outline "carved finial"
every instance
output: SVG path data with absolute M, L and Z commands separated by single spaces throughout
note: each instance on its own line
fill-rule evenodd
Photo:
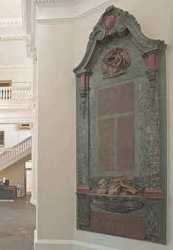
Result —
M 118 9 L 113 5 L 110 6 L 106 9 L 104 14 L 110 13 L 111 12 L 115 10 L 116 9 Z

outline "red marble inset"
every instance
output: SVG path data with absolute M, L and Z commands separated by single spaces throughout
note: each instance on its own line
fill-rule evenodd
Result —
M 91 230 L 98 233 L 103 233 L 107 234 L 116 235 L 137 239 L 141 239 L 141 240 L 145 238 L 145 228 L 144 219 L 142 216 L 126 214 L 115 214 L 103 212 L 96 212 L 92 211 L 91 214 L 91 223 L 90 221 Z
M 87 186 L 78 186 L 77 188 L 77 192 L 84 193 L 88 193 L 90 190 L 91 189 Z
M 109 29 L 114 28 L 112 27 L 116 24 L 117 18 L 117 17 L 113 15 L 109 15 L 104 18 L 104 22 L 105 26 Z
M 132 82 L 127 82 L 129 83 L 118 85 L 116 85 L 109 88 L 103 88 L 98 90 L 97 92 L 98 104 L 98 108 L 97 112 L 98 116 L 109 115 L 118 113 L 122 113 L 129 112 L 134 110 L 134 83 Z
M 129 116 L 120 117 L 118 118 L 117 123 L 117 164 L 116 168 L 123 171 L 132 170 L 134 166 L 134 116 L 132 115 L 127 115 Z
M 146 188 L 144 192 L 144 196 L 147 197 L 154 197 L 161 198 L 162 196 L 162 192 L 160 188 Z
M 154 70 L 158 68 L 158 59 L 156 54 L 151 54 L 147 56 L 145 60 L 147 68 L 152 69 Z
M 80 89 L 85 89 L 85 75 L 83 73 L 80 77 Z
M 114 128 L 115 126 L 114 119 L 108 119 L 104 120 L 99 120 L 98 123 L 98 164 L 99 168 L 101 168 L 107 171 L 109 171 L 113 170 L 113 152 L 114 134 Z
M 80 79 L 80 89 L 83 90 L 87 90 L 89 86 L 89 76 L 85 74 L 81 74 Z

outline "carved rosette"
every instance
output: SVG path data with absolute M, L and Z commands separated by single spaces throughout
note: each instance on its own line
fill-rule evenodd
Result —
M 110 49 L 105 55 L 103 59 L 102 66 L 102 71 L 104 78 L 115 77 L 122 74 L 126 73 L 129 66 L 130 66 L 131 62 L 130 56 L 128 50 L 123 48 L 116 48 L 114 49 Z

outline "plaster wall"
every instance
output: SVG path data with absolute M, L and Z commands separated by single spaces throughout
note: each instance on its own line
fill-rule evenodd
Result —
M 117 0 L 113 1 L 101 1 L 102 5 L 83 14 L 74 19 L 64 19 L 50 20 L 50 10 L 48 16 L 48 21 L 39 21 L 37 25 L 38 30 L 37 35 L 39 71 L 38 90 L 39 94 L 38 129 L 39 133 L 38 140 L 38 182 L 37 197 L 38 195 L 37 219 L 36 250 L 48 250 L 60 249 L 87 250 L 91 249 L 108 250 L 156 250 L 172 250 L 173 248 L 173 220 L 173 195 L 171 190 L 173 190 L 173 173 L 172 169 L 173 141 L 173 116 L 170 108 L 173 104 L 172 85 L 173 74 L 171 68 L 173 61 L 173 34 L 171 38 L 171 9 L 173 9 L 173 2 L 166 0 L 150 1 L 148 5 L 145 0 Z M 168 224 L 167 228 L 168 236 L 168 243 L 166 246 L 133 240 L 79 231 L 75 231 L 75 175 L 75 145 L 75 83 L 72 69 L 80 62 L 84 55 L 89 35 L 101 14 L 102 14 L 106 7 L 113 4 L 125 10 L 127 10 L 136 17 L 141 26 L 143 31 L 147 36 L 164 40 L 168 44 L 167 57 L 168 121 Z
M 38 96 L 39 100 L 38 107 L 38 129 L 39 133 L 38 138 L 38 175 L 37 226 L 38 239 L 73 239 L 74 217 L 74 192 L 75 156 L 75 143 L 75 90 L 73 80 L 73 24 L 68 22 L 63 24 L 45 25 L 41 24 L 37 26 L 38 50 L 38 62 L 39 78 L 38 85 L 39 91 Z
M 33 180 L 32 175 L 33 177 L 32 166 L 32 161 L 30 160 L 25 163 L 26 175 L 26 192 L 32 194 L 33 188 L 33 184 L 32 186 Z
M 19 187 L 20 191 L 20 195 L 23 196 L 25 195 L 26 176 L 25 175 L 25 165 L 26 161 L 30 160 L 31 159 L 31 155 L 24 158 L 12 165 L 5 169 L 1 171 L 0 172 L 0 179 L 2 179 L 4 177 L 10 181 L 10 185 L 14 185 L 18 187 Z
M 18 18 L 22 16 L 22 12 L 21 5 L 22 0 L 12 0 L 14 1 L 8 0 L 1 0 L 0 17 L 1 18 L 5 18 L 5 19 L 10 17 L 11 18 Z
M 0 64 L 0 80 L 12 80 L 12 86 L 21 87 L 25 86 L 28 87 L 30 86 L 32 90 L 33 78 L 33 64 L 32 59 L 27 57 L 26 43 L 25 39 L 21 40 L 8 39 L 8 35 L 6 36 L 7 40 L 0 41 L 0 55 L 1 59 Z M 25 106 L 25 110 L 21 105 L 13 105 L 6 103 L 5 106 L 3 102 L 3 105 L 0 105 L 0 123 L 10 123 L 27 122 L 32 122 L 33 118 L 33 113 L 31 109 L 31 105 Z M 1 36 L 1 25 L 0 27 L 0 38 Z M 22 104 L 24 105 L 27 104 L 26 101 Z M 10 138 L 8 141 L 14 141 Z M 12 144 L 9 142 L 8 145 L 9 146 Z M 14 138 L 16 137 L 14 134 Z
M 30 129 L 19 129 L 17 126 L 17 124 L 0 124 L 0 131 L 4 131 L 5 135 L 5 143 L 4 148 L 8 148 L 12 147 L 17 144 L 29 137 L 30 137 L 32 133 Z
M 29 64 L 31 59 L 27 58 L 26 49 L 26 42 L 22 40 L 15 40 L 11 41 L 6 40 L 8 41 L 1 41 L 0 44 L 0 50 L 1 60 L 0 65 L 10 65 L 8 64 L 14 65 L 18 64 L 17 65 L 21 64 L 25 65 Z
M 13 110 L 9 104 L 6 109 L 4 109 L 2 108 L 0 112 L 0 124 L 11 124 L 25 122 L 33 122 L 33 113 L 30 108 L 26 109 L 21 109 L 20 107 Z
M 15 83 L 22 84 L 28 82 L 32 82 L 32 61 L 31 59 L 27 57 L 26 48 L 26 41 L 22 40 L 8 40 L 6 41 L 0 41 L 0 54 L 1 58 L 0 67 L 0 80 L 12 80 L 14 84 Z

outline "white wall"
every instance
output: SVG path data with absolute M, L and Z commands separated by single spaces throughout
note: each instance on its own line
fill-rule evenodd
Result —
M 3 177 L 4 177 L 10 181 L 10 185 L 14 185 L 20 188 L 19 194 L 17 195 L 22 196 L 26 195 L 25 194 L 26 183 L 24 182 L 26 181 L 25 178 L 25 162 L 31 159 L 31 155 L 30 155 L 28 156 L 27 156 L 15 163 L 1 171 L 0 172 L 0 178 L 2 181 Z
M 1 41 L 0 44 L 0 52 L 1 58 L 0 65 L 7 65 L 8 67 L 9 63 L 11 65 L 28 65 L 31 63 L 31 59 L 27 58 L 26 49 L 26 42 L 21 40 L 16 40 L 10 41 L 6 40 L 8 41 Z
M 15 145 L 29 137 L 32 133 L 30 129 L 19 129 L 17 126 L 17 124 L 0 124 L 0 131 L 4 131 L 5 135 L 5 143 L 4 148 L 9 148 Z
M 71 191 L 74 190 L 75 156 L 75 146 L 74 142 L 75 138 L 75 86 L 72 80 L 73 78 L 73 25 L 69 23 L 49 25 L 39 25 L 37 34 L 38 42 L 39 81 L 39 97 L 38 126 L 39 135 L 38 140 L 38 203 L 37 231 L 39 239 L 51 238 L 52 239 L 73 239 L 74 207 L 74 193 Z
M 32 169 L 32 161 L 30 160 L 29 162 L 28 160 L 25 164 L 26 178 L 26 192 L 28 193 L 32 193 L 33 188 L 32 185 L 33 182 L 32 177 L 33 176 Z
M 32 61 L 31 59 L 27 57 L 26 48 L 26 41 L 22 40 L 9 40 L 5 41 L 0 41 L 0 55 L 1 59 L 0 64 L 0 80 L 11 80 L 15 83 L 16 82 L 20 83 L 27 82 L 31 82 L 32 84 L 32 76 L 33 78 L 32 71 Z
M 171 67 L 173 63 L 173 38 L 171 41 L 171 33 L 172 28 L 170 15 L 173 7 L 173 2 L 163 0 L 151 1 L 147 4 L 145 0 L 116 0 L 107 2 L 95 9 L 77 18 L 73 19 L 50 20 L 46 24 L 44 11 L 44 20 L 37 25 L 38 30 L 37 35 L 38 51 L 39 73 L 39 116 L 38 120 L 39 124 L 38 163 L 38 192 L 36 250 L 70 249 L 79 250 L 97 249 L 102 250 L 116 249 L 121 250 L 173 250 L 173 216 L 173 183 L 172 159 L 173 143 L 173 116 L 171 110 L 173 99 L 172 83 L 173 75 Z M 75 178 L 76 174 L 75 169 L 75 96 L 75 89 L 74 76 L 71 71 L 80 61 L 84 55 L 89 34 L 106 7 L 112 4 L 127 10 L 137 18 L 138 22 L 142 25 L 142 29 L 147 36 L 164 40 L 168 45 L 167 61 L 168 107 L 168 155 L 168 225 L 167 229 L 168 237 L 168 243 L 166 246 L 139 241 L 79 231 L 75 231 Z M 50 10 L 48 14 L 50 19 Z M 88 4 L 92 4 L 90 0 Z

